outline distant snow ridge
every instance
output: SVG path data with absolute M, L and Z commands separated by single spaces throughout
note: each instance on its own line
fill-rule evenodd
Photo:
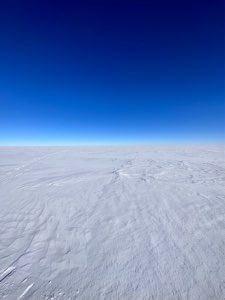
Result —
M 0 299 L 60 299 L 106 299 L 209 300 L 225 300 L 225 145 L 193 146 L 187 146 L 69 147 L 48 147 L 0 148 Z

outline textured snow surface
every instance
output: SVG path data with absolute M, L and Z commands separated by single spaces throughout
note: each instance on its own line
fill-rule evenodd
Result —
M 209 146 L 166 146 L 88 147 L 46 147 L 0 148 L 0 299 L 121 299 L 171 299 L 197 299 L 208 300 L 225 299 L 225 147 L 220 145 Z

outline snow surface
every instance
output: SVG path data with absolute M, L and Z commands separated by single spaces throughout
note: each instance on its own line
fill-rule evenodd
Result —
M 197 299 L 208 300 L 225 299 L 225 146 L 219 145 L 209 146 L 173 146 L 51 147 L 0 148 L 0 299 L 136 299 Z

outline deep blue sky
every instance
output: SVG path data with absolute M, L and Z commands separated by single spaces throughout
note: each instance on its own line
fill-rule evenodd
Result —
M 223 1 L 215 1 L 181 0 L 177 1 L 143 0 L 105 0 L 100 1 L 90 0 L 59 1 L 39 0 L 20 1 L 2 0 L 0 6 L 0 144 L 123 143 L 221 142 L 225 141 L 224 108 L 224 12 Z

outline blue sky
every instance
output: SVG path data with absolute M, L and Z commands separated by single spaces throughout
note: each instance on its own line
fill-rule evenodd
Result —
M 0 35 L 1 39 L 0 58 L 0 144 L 62 144 L 125 143 L 185 143 L 224 142 L 225 135 L 224 112 L 224 22 L 222 1 L 156 1 L 151 0 L 65 1 L 8 1 L 0 2 Z

